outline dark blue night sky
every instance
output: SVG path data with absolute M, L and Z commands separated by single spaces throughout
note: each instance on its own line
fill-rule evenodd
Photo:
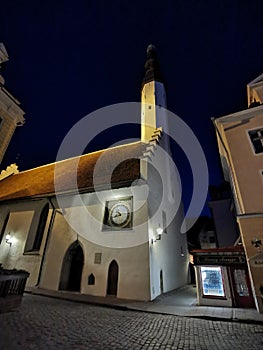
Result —
M 0 12 L 0 42 L 4 43 L 11 60 L 1 67 L 6 81 L 6 88 L 21 101 L 21 107 L 26 113 L 26 125 L 17 129 L 5 157 L 2 168 L 13 162 L 17 162 L 21 170 L 53 162 L 60 144 L 69 129 L 80 119 L 92 111 L 111 104 L 132 101 L 140 101 L 140 90 L 146 56 L 146 49 L 149 42 L 156 45 L 167 90 L 168 109 L 180 116 L 194 131 L 204 149 L 208 164 L 211 184 L 219 184 L 222 180 L 214 131 L 211 118 L 233 113 L 246 108 L 246 84 L 263 72 L 263 1 L 227 0 L 173 0 L 169 1 L 87 0 L 64 1 L 2 0 Z M 184 180 L 184 197 L 188 200 L 191 189 L 191 178 L 186 160 L 179 154 L 178 160 L 181 176 Z M 118 134 L 113 132 L 108 138 L 96 139 L 89 149 L 102 148 L 115 141 Z M 132 129 L 131 133 L 140 132 Z

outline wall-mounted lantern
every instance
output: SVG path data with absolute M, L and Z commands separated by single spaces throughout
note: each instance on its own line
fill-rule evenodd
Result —
M 251 241 L 252 245 L 254 245 L 255 248 L 258 248 L 259 253 L 261 250 L 262 243 L 261 239 L 260 239 L 256 237 Z
M 155 237 L 151 239 L 151 243 L 153 244 L 154 243 L 158 240 L 161 240 L 161 237 L 163 233 L 163 229 L 159 227 L 156 229 L 157 236 L 155 236 Z
M 11 233 L 8 233 L 5 238 L 7 244 L 11 245 L 10 246 L 10 248 L 13 242 L 13 240 L 10 234 Z

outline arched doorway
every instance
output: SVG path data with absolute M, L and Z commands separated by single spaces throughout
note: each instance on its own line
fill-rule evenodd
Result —
M 108 271 L 108 278 L 107 293 L 108 295 L 112 295 L 117 296 L 118 282 L 118 270 L 119 270 L 117 262 L 114 260 L 110 263 Z
M 163 283 L 163 272 L 164 271 L 160 270 L 160 293 L 162 294 L 164 290 Z
M 80 291 L 81 283 L 82 272 L 84 261 L 84 256 L 83 251 L 78 241 L 76 241 L 70 246 L 65 255 L 63 261 L 60 279 L 59 289 L 61 290 L 76 291 Z

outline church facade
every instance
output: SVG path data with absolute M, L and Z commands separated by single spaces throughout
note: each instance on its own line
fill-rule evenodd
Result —
M 180 197 L 180 184 L 172 169 L 169 139 L 166 133 L 168 125 L 165 90 L 160 74 L 156 51 L 153 46 L 148 46 L 142 90 L 141 111 L 141 141 L 110 148 L 49 164 L 12 175 L 0 181 L 0 261 L 5 268 L 14 268 L 27 270 L 30 274 L 27 284 L 27 288 L 40 288 L 59 291 L 72 291 L 99 296 L 113 295 L 119 298 L 139 300 L 153 300 L 159 295 L 186 284 L 188 279 L 188 256 L 186 236 L 180 231 L 184 216 L 182 204 L 177 201 Z

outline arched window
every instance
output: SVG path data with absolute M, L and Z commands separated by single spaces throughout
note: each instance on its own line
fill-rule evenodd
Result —
M 10 216 L 10 213 L 8 212 L 4 219 L 2 226 L 2 228 L 0 225 L 0 243 L 1 243 L 4 236 L 6 227 Z
M 39 250 L 40 248 L 44 232 L 47 219 L 49 210 L 49 204 L 46 204 L 42 210 L 39 219 L 39 221 L 37 229 L 33 246 L 33 250 Z
M 42 209 L 36 211 L 33 218 L 26 242 L 24 251 L 25 253 L 30 252 L 39 251 L 42 241 L 48 216 L 49 210 L 49 205 L 47 202 L 42 208 Z
M 95 276 L 91 273 L 88 277 L 88 285 L 95 285 Z

